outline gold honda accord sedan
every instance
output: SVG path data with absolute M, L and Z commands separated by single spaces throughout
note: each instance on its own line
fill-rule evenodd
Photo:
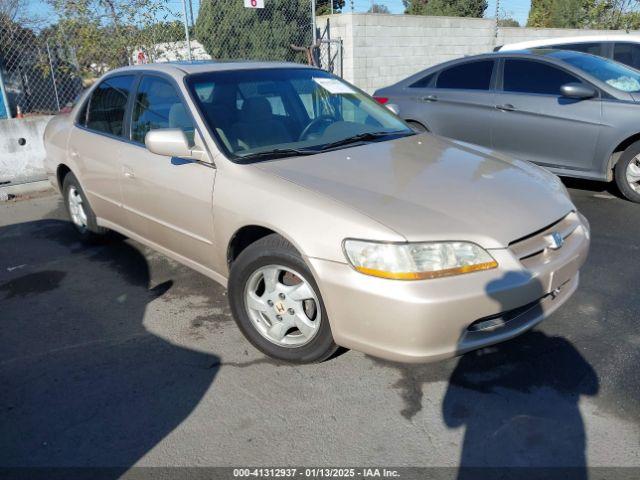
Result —
M 355 87 L 326 72 L 294 63 L 180 63 L 129 67 L 109 72 L 88 91 L 69 114 L 56 116 L 45 129 L 46 166 L 51 182 L 60 189 L 71 219 L 83 240 L 92 241 L 112 229 L 151 247 L 226 286 L 234 318 L 249 342 L 269 356 L 292 362 L 316 362 L 329 358 L 340 345 L 394 361 L 421 362 L 445 358 L 508 339 L 533 327 L 565 302 L 577 288 L 580 268 L 588 253 L 590 232 L 586 219 L 577 212 L 559 179 L 537 166 L 425 133 L 416 134 L 392 112 Z

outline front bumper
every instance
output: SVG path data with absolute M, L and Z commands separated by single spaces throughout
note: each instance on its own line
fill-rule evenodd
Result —
M 389 280 L 361 274 L 346 264 L 311 258 L 307 259 L 318 281 L 336 344 L 375 356 L 399 362 L 428 362 L 462 354 L 468 351 L 510 339 L 526 331 L 550 315 L 572 295 L 579 283 L 579 270 L 586 259 L 589 247 L 589 228 L 585 219 L 579 216 L 579 225 L 571 234 L 570 241 L 539 265 L 526 267 L 508 248 L 489 251 L 499 264 L 497 269 L 438 279 L 418 281 Z

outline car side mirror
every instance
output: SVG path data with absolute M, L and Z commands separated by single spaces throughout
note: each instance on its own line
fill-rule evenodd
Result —
M 390 111 L 396 115 L 399 115 L 400 111 L 399 106 L 395 104 L 386 104 L 385 107 L 390 110 Z
M 188 140 L 183 130 L 176 128 L 151 129 L 145 136 L 145 146 L 151 152 L 162 156 L 173 157 L 203 161 L 208 161 L 205 152 L 198 148 L 190 147 Z
M 577 99 L 586 99 L 595 97 L 597 93 L 595 89 L 592 86 L 581 83 L 575 82 L 571 82 L 561 86 L 560 91 L 561 95 L 568 98 Z

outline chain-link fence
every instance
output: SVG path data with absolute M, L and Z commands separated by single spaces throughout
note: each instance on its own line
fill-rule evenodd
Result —
M 56 113 L 75 99 L 82 89 L 82 83 L 72 50 L 49 37 L 46 31 L 37 32 L 0 17 L 0 88 L 2 96 L 0 100 L 0 118 L 26 115 Z
M 83 89 L 108 70 L 124 65 L 186 60 L 262 60 L 310 63 L 336 71 L 341 49 L 338 41 L 329 38 L 328 29 L 317 28 L 314 42 L 314 13 L 312 0 L 201 0 L 194 9 L 193 0 L 111 0 L 107 2 L 73 2 L 66 0 L 52 1 L 54 21 L 36 23 L 24 19 L 13 19 L 4 12 L 0 2 L 0 118 L 39 114 L 56 113 L 72 102 Z

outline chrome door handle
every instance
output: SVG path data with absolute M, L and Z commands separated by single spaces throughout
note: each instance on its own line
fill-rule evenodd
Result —
M 438 97 L 435 95 L 429 95 L 421 97 L 421 101 L 426 102 L 433 102 L 438 101 Z
M 515 111 L 516 109 L 513 105 L 509 104 L 505 104 L 501 105 L 495 105 L 495 108 L 502 111 Z
M 135 177 L 134 173 L 131 171 L 129 167 L 124 166 L 122 169 L 123 170 L 123 174 L 125 178 L 131 179 Z

